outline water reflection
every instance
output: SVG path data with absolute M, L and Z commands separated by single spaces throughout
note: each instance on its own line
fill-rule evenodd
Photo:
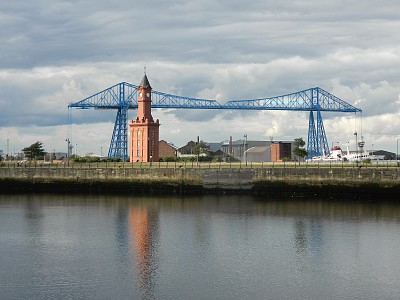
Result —
M 118 251 L 118 256 L 117 254 L 118 259 L 121 264 L 126 264 L 126 261 L 129 261 L 129 254 L 130 252 L 129 247 L 130 247 L 129 243 L 128 234 L 129 230 L 128 221 L 129 221 L 128 216 L 128 211 L 125 206 L 118 205 L 116 210 L 115 227 L 115 243 L 117 247 Z M 126 271 L 126 267 L 121 269 Z
M 158 210 L 143 206 L 135 206 L 137 205 L 129 207 L 129 222 L 130 234 L 133 241 L 134 249 L 134 256 L 135 256 L 138 269 L 139 281 L 139 288 L 144 299 L 154 299 L 154 292 L 157 279 L 158 259 L 157 254 L 158 250 L 159 228 L 159 221 Z
M 306 230 L 306 226 L 303 220 L 296 220 L 295 223 L 295 241 L 296 249 L 297 253 L 301 253 L 304 254 L 306 250 L 307 246 Z
M 398 252 L 400 245 L 400 207 L 393 203 L 373 203 L 307 200 L 267 200 L 241 196 L 219 197 L 210 196 L 185 198 L 173 197 L 76 196 L 26 195 L 0 196 L 0 289 L 5 299 L 18 298 L 40 299 L 45 298 L 193 299 L 294 298 L 330 299 L 351 298 L 392 298 L 400 292 L 400 256 Z
M 311 250 L 314 255 L 319 255 L 321 251 L 321 249 L 323 245 L 323 235 L 324 233 L 322 220 L 319 218 L 314 218 L 311 220 L 310 229 L 310 240 Z

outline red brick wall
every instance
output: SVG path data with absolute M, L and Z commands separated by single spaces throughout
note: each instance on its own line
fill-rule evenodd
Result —
M 159 157 L 176 156 L 176 149 L 167 143 L 166 141 L 162 140 L 160 141 L 159 142 Z
M 281 161 L 280 154 L 280 144 L 276 143 L 274 143 L 270 145 L 271 153 L 271 160 L 272 162 L 276 162 Z

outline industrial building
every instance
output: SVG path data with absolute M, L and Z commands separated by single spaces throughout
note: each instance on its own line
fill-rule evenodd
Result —
M 277 162 L 285 160 L 293 160 L 297 159 L 293 153 L 294 145 L 294 141 L 281 141 L 277 142 L 273 141 L 267 141 L 238 140 L 233 141 L 231 136 L 229 141 L 222 143 L 221 150 L 228 155 L 232 157 L 241 161 L 256 162 Z

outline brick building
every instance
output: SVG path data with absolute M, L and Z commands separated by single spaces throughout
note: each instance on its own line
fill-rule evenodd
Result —
M 276 143 L 271 143 L 270 147 L 271 155 L 271 161 L 274 162 L 279 162 L 286 158 L 290 160 L 291 160 L 292 156 L 291 143 L 278 142 Z
M 174 146 L 174 145 L 163 140 L 159 141 L 159 158 L 166 157 L 172 157 L 170 156 L 176 157 L 177 155 L 177 147 Z
M 138 88 L 138 111 L 136 119 L 129 122 L 129 126 L 130 136 L 129 140 L 130 148 L 130 162 L 150 162 L 159 160 L 159 120 L 154 121 L 154 120 L 151 114 L 151 87 L 146 74 L 145 74 Z

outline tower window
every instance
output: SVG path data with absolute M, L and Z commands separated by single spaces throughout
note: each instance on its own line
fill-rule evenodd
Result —
M 139 129 L 137 132 L 137 136 L 139 137 L 141 135 L 141 131 Z

